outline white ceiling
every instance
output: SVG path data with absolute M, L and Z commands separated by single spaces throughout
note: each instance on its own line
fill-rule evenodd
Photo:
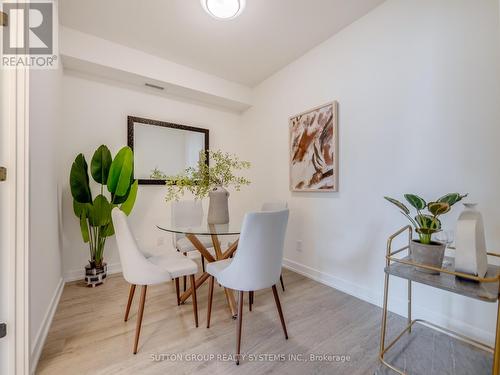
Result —
M 156 55 L 180 64 L 236 82 L 251 86 L 256 85 L 309 50 L 370 11 L 385 0 L 247 0 L 246 10 L 238 18 L 228 21 L 219 21 L 206 14 L 197 0 L 60 0 L 61 23 L 65 26 Z

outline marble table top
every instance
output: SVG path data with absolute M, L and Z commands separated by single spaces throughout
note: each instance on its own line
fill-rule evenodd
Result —
M 385 272 L 391 275 L 423 284 L 475 299 L 487 302 L 494 302 L 498 301 L 499 287 L 499 282 L 481 283 L 464 279 L 444 273 L 438 275 L 434 275 L 418 271 L 412 266 L 400 263 L 392 263 L 385 268 Z M 500 267 L 495 265 L 489 265 L 486 277 L 494 277 L 500 273 Z M 443 264 L 444 269 L 454 270 L 454 258 L 450 257 L 445 257 Z M 403 260 L 411 261 L 408 257 L 403 258 Z

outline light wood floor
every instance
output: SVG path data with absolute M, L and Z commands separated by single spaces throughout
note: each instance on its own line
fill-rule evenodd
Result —
M 128 323 L 122 322 L 128 294 L 128 286 L 120 274 L 111 276 L 104 285 L 94 289 L 88 289 L 81 283 L 68 284 L 65 288 L 44 348 L 36 374 L 177 374 L 268 374 L 272 373 L 291 374 L 392 374 L 380 366 L 377 359 L 381 310 L 375 306 L 286 270 L 283 275 L 286 288 L 284 293 L 279 290 L 290 339 L 284 339 L 271 291 L 256 292 L 253 312 L 245 306 L 243 317 L 242 353 L 257 355 L 284 355 L 286 360 L 249 361 L 244 359 L 238 367 L 232 361 L 199 359 L 195 361 L 187 360 L 186 355 L 233 355 L 235 347 L 235 321 L 230 318 L 222 289 L 215 286 L 211 328 L 206 330 L 207 285 L 199 289 L 198 300 L 200 327 L 195 329 L 190 300 L 179 308 L 176 304 L 174 284 L 170 283 L 149 288 L 138 355 L 132 353 L 138 295 L 137 291 Z M 388 357 L 413 374 L 488 374 L 491 363 L 491 356 L 427 328 L 418 328 Z M 350 356 L 349 362 L 315 361 L 293 361 L 290 355 L 301 355 L 308 360 L 310 354 L 333 354 Z M 391 314 L 389 320 L 389 338 L 404 325 L 404 318 Z M 162 355 L 164 359 L 172 355 L 185 356 L 176 360 L 160 360 Z

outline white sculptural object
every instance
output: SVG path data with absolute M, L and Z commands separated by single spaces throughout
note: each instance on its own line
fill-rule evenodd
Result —
M 477 204 L 471 203 L 464 203 L 465 209 L 459 216 L 456 229 L 455 242 L 456 249 L 455 260 L 455 271 L 474 275 L 480 277 L 484 277 L 487 271 L 488 266 L 487 261 L 487 254 L 483 222 L 481 213 L 475 209 Z

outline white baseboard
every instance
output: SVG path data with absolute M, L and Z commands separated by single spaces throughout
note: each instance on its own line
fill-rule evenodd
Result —
M 348 294 L 382 308 L 383 297 L 382 292 L 376 293 L 369 289 L 339 278 L 327 273 L 285 258 L 282 263 L 284 267 L 304 276 Z M 471 325 L 466 322 L 459 320 L 450 318 L 442 314 L 413 303 L 413 318 L 421 318 L 427 320 L 443 327 L 457 332 L 490 345 L 493 345 L 495 338 L 493 330 L 491 332 Z M 407 301 L 399 298 L 391 297 L 387 308 L 392 312 L 402 316 L 406 317 L 407 313 Z M 381 290 L 383 285 L 380 285 Z
M 65 271 L 63 277 L 65 282 L 69 282 L 81 280 L 84 280 L 85 273 L 84 266 L 81 267 L 81 268 L 73 270 L 67 271 Z M 108 264 L 108 274 L 113 274 L 122 272 L 121 264 L 119 263 L 114 263 L 112 264 Z
M 53 296 L 51 300 L 48 308 L 44 317 L 40 328 L 35 339 L 33 347 L 31 351 L 30 360 L 30 373 L 34 374 L 44 345 L 51 325 L 53 319 L 63 291 L 65 283 L 62 277 L 56 288 Z

